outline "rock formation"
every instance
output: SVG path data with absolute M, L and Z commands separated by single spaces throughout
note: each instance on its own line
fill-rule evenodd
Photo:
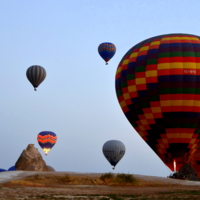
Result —
M 52 167 L 48 165 L 46 165 L 48 169 L 48 171 L 54 171 L 56 170 Z
M 15 164 L 15 166 L 16 170 L 33 171 L 52 171 L 46 164 L 37 148 L 34 147 L 34 144 L 29 144 L 25 150 L 23 150 L 23 151 Z
M 188 164 L 183 165 L 179 171 L 178 174 L 179 175 L 184 177 L 188 180 L 198 181 L 200 180 L 197 174 L 190 164 L 191 163 L 186 163 Z

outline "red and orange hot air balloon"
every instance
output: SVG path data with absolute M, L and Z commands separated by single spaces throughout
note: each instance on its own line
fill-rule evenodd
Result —
M 153 37 L 145 40 L 132 47 L 123 57 L 118 66 L 116 74 L 116 91 L 118 100 L 123 112 L 128 120 L 138 133 L 167 166 L 173 171 L 178 171 L 183 164 L 189 162 L 190 157 L 195 151 L 199 142 L 200 124 L 200 36 L 185 34 L 169 34 Z
M 37 137 L 37 140 L 39 144 L 43 150 L 46 156 L 48 154 L 51 149 L 55 144 L 57 141 L 57 137 L 55 133 L 51 131 L 43 131 L 39 133 Z

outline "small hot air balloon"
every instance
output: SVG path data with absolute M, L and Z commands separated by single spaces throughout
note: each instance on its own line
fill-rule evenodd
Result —
M 26 74 L 27 78 L 33 86 L 35 91 L 36 91 L 36 88 L 43 82 L 46 77 L 46 73 L 45 69 L 41 66 L 37 65 L 32 65 L 34 66 L 31 66 L 27 69 Z
M 121 159 L 124 156 L 125 152 L 125 146 L 121 141 L 115 140 L 110 140 L 106 142 L 103 146 L 102 150 L 104 155 L 109 162 L 113 167 L 114 170 L 117 164 Z
M 107 66 L 109 60 L 113 57 L 116 51 L 116 48 L 114 44 L 107 42 L 103 42 L 105 43 L 100 44 L 98 48 L 98 51 L 101 57 L 105 60 Z
M 43 131 L 39 133 L 37 137 L 37 140 L 39 144 L 43 150 L 46 156 L 48 153 L 55 144 L 57 140 L 57 137 L 55 133 L 50 131 Z
M 116 92 L 119 103 L 123 112 L 130 123 L 143 139 L 167 166 L 173 171 L 179 171 L 182 165 L 189 162 L 191 156 L 195 151 L 200 141 L 200 51 L 200 37 L 188 34 L 169 34 L 153 37 L 145 40 L 132 47 L 123 57 L 118 66 L 116 74 Z

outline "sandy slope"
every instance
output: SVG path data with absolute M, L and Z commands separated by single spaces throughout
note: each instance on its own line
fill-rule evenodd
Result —
M 67 172 L 43 172 L 31 171 L 33 172 L 27 171 L 7 171 L 5 172 L 1 172 L 0 175 L 0 183 L 3 183 L 8 182 L 12 180 L 22 179 L 28 176 L 37 175 L 35 174 L 45 175 L 49 174 L 54 175 L 64 175 L 81 176 L 98 177 L 102 174 L 100 173 L 85 173 Z M 200 186 L 200 182 L 196 181 L 180 180 L 173 179 L 162 177 L 150 176 L 140 175 L 134 174 L 134 177 L 138 179 L 154 183 L 153 182 L 161 184 L 175 184 L 189 186 Z
M 89 184 L 91 185 L 83 184 L 77 184 L 75 185 L 65 184 L 36 187 L 25 186 L 17 185 L 13 186 L 5 185 L 5 183 L 14 180 L 23 179 L 26 177 L 34 175 L 49 175 L 56 176 L 60 175 L 63 176 L 68 175 L 71 177 L 84 177 L 88 179 L 92 179 L 99 178 L 101 174 L 99 173 L 85 173 L 63 172 L 39 172 L 17 171 L 11 171 L 9 172 L 1 172 L 0 175 L 0 200 L 4 200 L 7 199 L 11 200 L 46 199 L 68 199 L 70 200 L 75 199 L 79 200 L 83 199 L 98 200 L 102 200 L 104 199 L 111 200 L 118 199 L 111 195 L 122 196 L 119 198 L 126 200 L 139 199 L 143 198 L 144 199 L 173 199 L 173 197 L 177 199 L 200 199 L 200 182 L 191 181 L 183 180 L 176 180 L 162 177 L 148 176 L 138 175 L 134 175 L 135 178 L 143 181 L 148 184 L 141 186 L 113 186 L 107 185 Z M 132 195 L 129 197 L 126 195 Z

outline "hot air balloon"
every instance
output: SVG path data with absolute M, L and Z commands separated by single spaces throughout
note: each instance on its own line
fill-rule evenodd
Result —
M 108 161 L 113 167 L 114 170 L 117 164 L 121 159 L 124 156 L 125 152 L 125 146 L 121 141 L 115 140 L 110 140 L 106 142 L 103 146 L 102 150 L 104 155 Z
M 16 171 L 15 165 L 13 166 L 12 166 L 7 170 L 10 171 Z
M 46 156 L 48 153 L 55 144 L 57 140 L 57 137 L 55 133 L 50 131 L 43 131 L 39 133 L 37 137 L 37 140 L 39 144 L 43 150 Z
M 168 34 L 154 37 L 145 40 L 132 47 L 123 57 L 118 66 L 116 74 L 116 91 L 118 100 L 123 112 L 130 123 L 143 139 L 168 167 L 173 171 L 178 171 L 182 165 L 188 162 L 190 157 L 194 153 L 199 141 L 200 123 L 200 36 L 185 34 Z
M 101 43 L 98 48 L 98 51 L 101 57 L 105 60 L 107 66 L 109 60 L 113 57 L 116 51 L 116 48 L 114 44 L 107 42 L 103 42 L 105 43 Z
M 36 91 L 36 89 L 44 80 L 46 76 L 46 72 L 44 68 L 38 65 L 34 65 L 30 67 L 29 67 L 26 72 L 26 73 L 27 78 L 33 86 L 35 91 Z

